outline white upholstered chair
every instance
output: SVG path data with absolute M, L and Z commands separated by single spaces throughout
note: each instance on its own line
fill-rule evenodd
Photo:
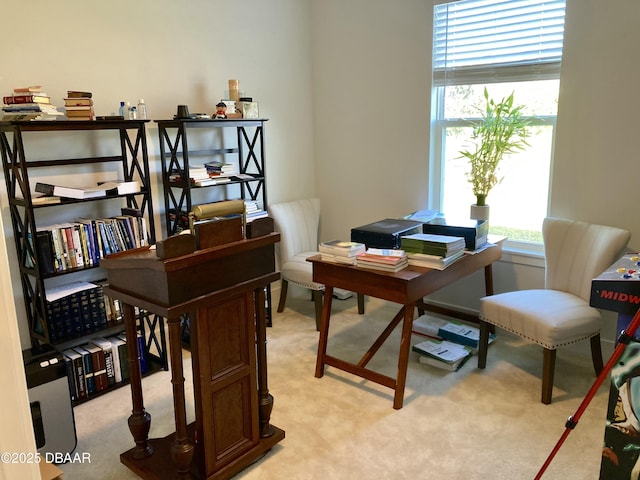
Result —
M 593 365 L 597 376 L 603 367 L 600 339 L 601 319 L 600 312 L 589 305 L 592 280 L 616 261 L 624 252 L 630 238 L 630 233 L 622 229 L 566 219 L 546 218 L 543 223 L 543 236 L 545 256 L 545 288 L 510 292 L 483 297 L 480 305 L 481 335 L 477 367 L 485 369 L 490 325 L 495 325 L 543 347 L 543 361 L 541 402 L 545 404 L 551 404 L 555 365 L 556 350 L 560 347 L 590 338 Z
M 316 329 L 319 329 L 324 285 L 312 281 L 312 263 L 305 261 L 308 257 L 319 254 L 318 243 L 320 212 L 320 199 L 312 198 L 271 205 L 269 211 L 274 220 L 275 228 L 280 234 L 281 238 L 279 247 L 280 255 L 281 287 L 280 298 L 277 311 L 280 312 L 284 311 L 289 282 L 311 290 L 315 306 Z

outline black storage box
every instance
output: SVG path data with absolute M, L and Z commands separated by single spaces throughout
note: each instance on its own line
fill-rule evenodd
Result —
M 396 249 L 400 248 L 401 242 L 401 236 L 422 232 L 422 222 L 402 219 L 385 219 L 376 222 L 351 229 L 351 241 L 365 244 L 367 248 L 379 248 Z
M 444 218 L 439 217 L 424 223 L 423 228 L 423 233 L 463 237 L 465 240 L 465 249 L 473 251 L 485 245 L 487 241 L 489 226 L 487 220 L 464 220 L 448 221 Z

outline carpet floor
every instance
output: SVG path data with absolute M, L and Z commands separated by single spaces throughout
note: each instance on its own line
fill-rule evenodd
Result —
M 261 459 L 234 477 L 241 480 L 288 479 L 398 479 L 499 480 L 533 479 L 564 431 L 566 419 L 576 411 L 595 379 L 586 342 L 578 348 L 560 350 L 558 354 L 552 405 L 540 404 L 542 350 L 501 331 L 489 350 L 487 369 L 478 370 L 475 356 L 455 373 L 418 363 L 416 353 L 411 354 L 403 409 L 392 409 L 393 391 L 328 366 L 323 379 L 314 378 L 318 336 L 313 318 L 313 303 L 306 297 L 292 297 L 283 313 L 274 313 L 273 326 L 267 330 L 268 346 L 269 392 L 275 397 L 271 423 L 286 431 L 286 438 Z M 139 478 L 118 461 L 120 453 L 134 446 L 126 421 L 131 412 L 131 392 L 125 386 L 74 408 L 78 440 L 76 452 L 89 454 L 91 462 L 61 464 L 65 480 L 118 480 Z M 606 381 L 547 469 L 544 480 L 598 480 L 609 387 Z M 358 315 L 355 298 L 334 302 L 328 354 L 356 362 L 397 311 L 398 305 L 368 298 L 365 316 Z M 160 372 L 143 379 L 145 408 L 152 416 L 150 438 L 164 437 L 174 430 L 170 372 Z M 369 367 L 395 377 L 400 329 L 396 329 L 370 363 Z M 188 420 L 193 421 L 193 400 L 189 352 L 185 351 L 185 376 L 187 380 Z M 415 336 L 413 344 L 424 338 Z

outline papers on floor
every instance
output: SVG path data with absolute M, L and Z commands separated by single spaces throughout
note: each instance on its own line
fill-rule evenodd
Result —
M 453 371 L 457 371 L 473 354 L 471 349 L 462 345 L 444 340 L 428 339 L 413 346 L 412 350 L 419 354 L 419 358 L 420 363 L 426 364 Z
M 435 345 L 439 345 L 440 350 L 448 350 L 445 355 L 429 355 L 429 360 L 424 359 L 424 346 L 419 350 L 415 348 L 420 344 L 414 346 L 412 349 L 420 354 L 419 362 L 450 370 L 457 370 L 466 361 L 467 357 L 458 365 L 454 365 L 447 357 L 453 355 L 456 351 L 459 355 L 463 355 L 462 349 L 470 356 L 478 351 L 480 333 L 479 328 L 460 322 L 428 315 L 421 315 L 413 321 L 413 332 L 422 335 L 430 337 L 426 342 L 436 342 Z M 490 334 L 489 339 L 489 344 L 495 340 L 495 334 Z M 426 344 L 431 348 L 436 348 L 433 344 Z M 450 348 L 441 347 L 443 342 L 446 342 L 445 346 Z

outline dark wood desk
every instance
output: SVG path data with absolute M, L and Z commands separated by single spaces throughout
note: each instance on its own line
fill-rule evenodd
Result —
M 322 313 L 315 376 L 319 378 L 323 377 L 325 365 L 332 366 L 395 390 L 393 408 L 402 409 L 411 339 L 414 309 L 433 311 L 466 320 L 478 321 L 476 316 L 450 309 L 427 304 L 422 298 L 476 271 L 484 269 L 486 295 L 493 294 L 492 263 L 500 259 L 502 252 L 501 243 L 472 255 L 466 255 L 443 271 L 411 266 L 397 273 L 391 273 L 324 261 L 319 254 L 308 259 L 313 265 L 313 280 L 325 285 L 324 305 Z M 400 304 L 402 308 L 356 365 L 327 354 L 327 345 L 332 303 L 333 289 L 337 287 Z M 402 330 L 396 379 L 367 368 L 369 362 L 395 328 L 402 321 Z
M 153 480 L 198 478 L 213 480 L 229 478 L 258 459 L 285 437 L 285 432 L 269 423 L 274 398 L 268 391 L 267 376 L 265 314 L 265 287 L 280 277 L 275 268 L 274 244 L 279 241 L 279 234 L 271 234 L 259 238 L 239 241 L 164 260 L 157 258 L 155 252 L 148 250 L 126 252 L 101 260 L 101 266 L 107 270 L 110 286 L 104 290 L 108 295 L 123 302 L 131 380 L 132 414 L 127 421 L 136 446 L 121 454 L 121 462 L 143 478 Z M 167 319 L 169 334 L 171 381 L 174 401 L 175 433 L 160 439 L 148 439 L 152 416 L 144 408 L 134 307 L 138 306 Z M 195 412 L 195 422 L 187 426 L 180 323 L 185 314 L 191 319 L 191 343 Z

